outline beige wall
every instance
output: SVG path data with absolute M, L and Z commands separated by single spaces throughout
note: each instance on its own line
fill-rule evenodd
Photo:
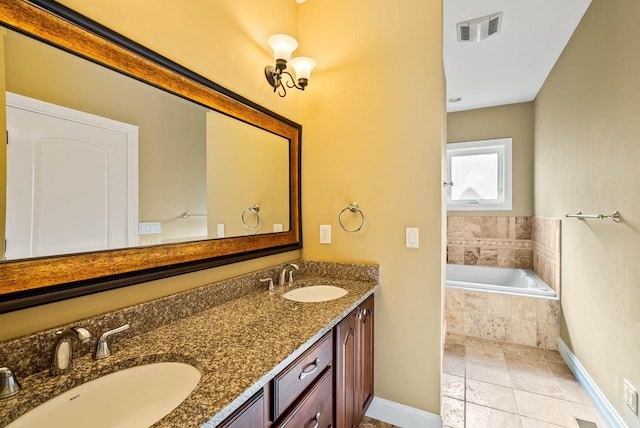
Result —
M 443 142 L 443 103 L 441 2 L 437 0 L 406 2 L 402 6 L 383 0 L 364 1 L 316 0 L 300 4 L 300 43 L 305 53 L 316 58 L 319 64 L 301 101 L 304 130 L 303 164 L 302 168 L 304 228 L 304 258 L 323 260 L 380 263 L 382 273 L 381 288 L 376 295 L 375 373 L 375 396 L 440 414 L 441 296 L 441 165 Z M 352 201 L 357 201 L 367 218 L 366 227 L 359 233 L 345 233 L 338 225 L 338 213 Z M 420 227 L 420 249 L 405 249 L 405 227 Z M 320 224 L 331 224 L 334 240 L 331 245 L 319 245 Z M 403 71 L 411 70 L 411 76 L 392 74 L 400 66 Z
M 297 93 L 282 99 L 274 95 L 265 81 L 262 67 L 273 60 L 266 42 L 269 35 L 280 32 L 296 35 L 298 6 L 292 0 L 271 0 L 267 2 L 259 0 L 205 2 L 192 0 L 178 2 L 150 0 L 114 0 L 107 2 L 88 2 L 81 0 L 63 0 L 62 3 L 123 34 L 236 92 L 295 121 L 299 121 Z M 0 340 L 7 339 L 176 292 L 298 258 L 301 252 L 296 251 L 152 282 L 0 315 Z
M 513 203 L 512 210 L 498 211 L 450 211 L 448 215 L 457 216 L 533 216 L 533 161 L 534 127 L 533 103 L 529 102 L 451 113 L 447 114 L 447 139 L 448 143 L 512 137 L 512 179 Z
M 275 224 L 281 224 L 284 231 L 289 230 L 289 141 L 282 137 L 215 112 L 210 112 L 207 116 L 207 160 L 208 228 L 210 237 L 217 237 L 217 224 L 225 224 L 225 236 L 241 236 L 259 233 L 273 233 Z M 259 205 L 259 223 L 252 212 L 245 212 L 244 220 L 250 228 L 256 226 L 255 230 L 248 230 L 242 223 L 243 210 L 254 205 Z
M 640 145 L 639 141 L 638 100 L 640 85 L 639 32 L 622 30 L 635 27 L 640 11 L 638 0 L 594 0 L 535 101 L 535 215 L 559 218 L 582 209 L 584 213 L 610 213 L 619 209 L 623 220 L 619 225 L 610 221 L 562 219 L 562 304 L 564 319 L 561 335 L 629 427 L 640 428 L 640 420 L 623 402 L 623 379 L 628 379 L 638 388 L 640 384 L 640 206 L 638 199 Z

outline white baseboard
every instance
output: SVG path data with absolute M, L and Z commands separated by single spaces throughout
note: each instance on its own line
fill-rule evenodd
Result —
M 596 408 L 609 427 L 618 428 L 628 428 L 623 420 L 601 391 L 577 358 L 571 351 L 563 340 L 559 337 L 558 342 L 558 350 L 563 359 L 574 374 L 578 382 L 584 389 L 587 395 L 593 402 Z
M 391 401 L 377 397 L 374 397 L 366 413 L 368 417 L 404 428 L 442 428 L 442 421 L 440 415 L 435 414 Z

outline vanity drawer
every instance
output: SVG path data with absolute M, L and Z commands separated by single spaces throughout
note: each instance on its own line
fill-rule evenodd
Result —
M 218 426 L 218 428 L 263 428 L 265 425 L 264 397 L 262 391 L 255 396 L 237 410 L 229 417 Z
M 273 426 L 277 428 L 330 428 L 333 423 L 333 372 L 332 368 L 328 368 L 322 374 L 320 379 L 304 397 L 281 421 Z
M 272 420 L 276 420 L 280 415 L 284 413 L 287 409 L 323 372 L 325 368 L 332 365 L 333 353 L 333 332 L 332 330 L 273 379 L 273 405 Z

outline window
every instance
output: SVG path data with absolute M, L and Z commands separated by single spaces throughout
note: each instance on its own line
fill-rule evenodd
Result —
M 475 141 L 460 143 L 452 143 L 447 145 L 447 183 L 450 183 L 447 189 L 447 210 L 512 210 L 512 171 L 511 162 L 512 138 L 507 138 L 490 140 Z

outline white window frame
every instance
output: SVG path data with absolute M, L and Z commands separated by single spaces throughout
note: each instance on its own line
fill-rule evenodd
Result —
M 512 138 L 499 138 L 501 139 L 482 140 L 447 144 L 447 183 L 451 183 L 451 161 L 452 157 L 470 155 L 489 154 L 498 153 L 498 196 L 497 200 L 462 200 L 451 201 L 452 187 L 455 183 L 447 185 L 447 210 L 454 211 L 474 210 L 479 211 L 502 210 L 512 210 Z

